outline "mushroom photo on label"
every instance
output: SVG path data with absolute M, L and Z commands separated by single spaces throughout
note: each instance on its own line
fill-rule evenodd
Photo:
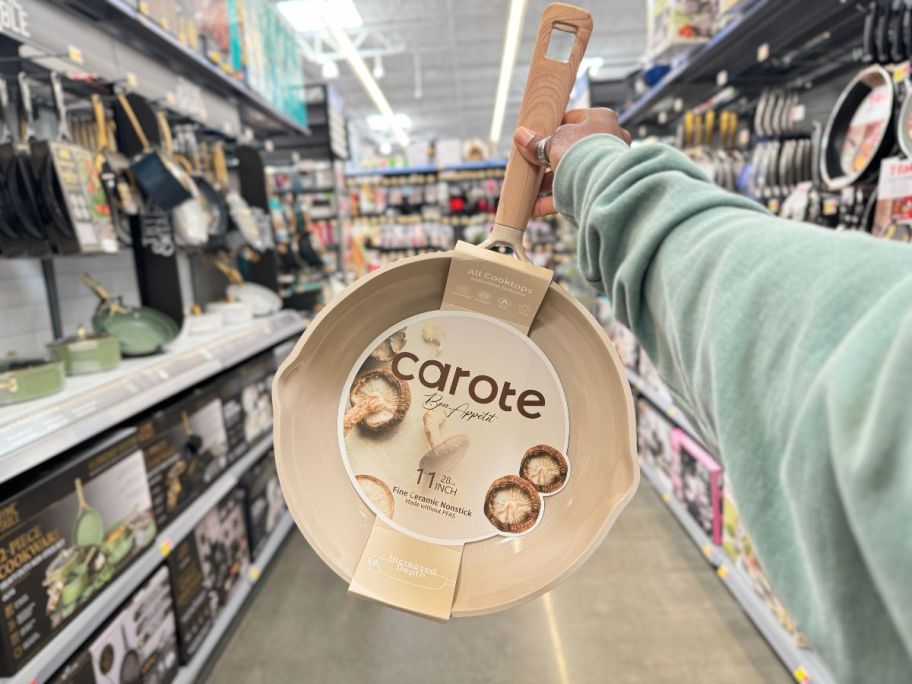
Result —
M 360 474 L 356 476 L 356 480 L 363 491 L 378 510 L 392 520 L 394 512 L 394 500 L 393 495 L 386 483 L 379 479 L 373 476 Z
M 453 468 L 460 462 L 467 452 L 470 444 L 470 437 L 465 434 L 454 435 L 444 440 L 441 433 L 441 427 L 447 418 L 443 412 L 429 410 L 424 415 L 423 422 L 429 449 L 421 459 L 419 467 L 428 471 L 440 471 L 445 472 Z
M 389 361 L 393 359 L 395 355 L 403 350 L 407 341 L 405 328 L 396 332 L 379 344 L 370 354 L 370 358 L 379 361 Z
M 485 497 L 484 509 L 485 515 L 494 527 L 506 534 L 520 534 L 529 530 L 535 525 L 541 511 L 541 499 L 535 487 L 529 482 L 518 476 L 510 475 L 499 478 L 492 483 Z
M 549 494 L 554 493 L 561 489 L 566 482 L 569 470 L 567 461 L 561 452 L 553 447 L 543 444 L 531 447 L 526 451 L 521 463 L 519 473 L 522 478 L 528 481 L 542 494 Z
M 343 421 L 343 432 L 347 435 L 356 424 L 370 431 L 379 432 L 390 428 L 400 423 L 409 409 L 411 397 L 408 384 L 395 376 L 391 371 L 384 369 L 375 369 L 360 374 L 353 383 L 350 395 L 351 406 L 345 414 Z

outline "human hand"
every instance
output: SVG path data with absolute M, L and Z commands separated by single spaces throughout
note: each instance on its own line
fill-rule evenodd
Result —
M 552 192 L 553 182 L 553 171 L 573 144 L 585 137 L 596 134 L 605 133 L 615 135 L 629 145 L 631 141 L 631 134 L 621 127 L 616 112 L 607 108 L 575 109 L 564 114 L 562 123 L 551 136 L 544 137 L 525 127 L 520 127 L 514 132 L 513 140 L 522 156 L 532 164 L 549 167 L 543 179 L 538 198 L 533 208 L 533 216 L 543 216 L 556 213 Z

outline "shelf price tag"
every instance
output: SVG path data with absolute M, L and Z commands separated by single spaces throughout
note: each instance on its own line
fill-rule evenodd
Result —
M 716 76 L 716 85 L 721 88 L 727 85 L 729 77 L 727 70 L 720 70 Z
M 769 43 L 763 43 L 758 47 L 757 52 L 757 62 L 761 63 L 767 61 L 770 55 L 770 48 Z
M 702 547 L 702 551 L 703 553 L 706 557 L 710 557 L 711 556 L 713 551 L 713 547 L 709 544 L 707 544 Z
M 679 97 L 674 99 L 672 104 L 672 108 L 674 112 L 681 112 L 683 109 L 683 99 Z
M 172 542 L 169 540 L 164 540 L 160 546 L 160 550 L 162 557 L 167 558 L 170 554 L 172 550 Z
M 75 63 L 80 65 L 84 64 L 84 58 L 82 50 L 74 46 L 70 45 L 68 48 L 68 56 L 69 60 Z
M 668 417 L 674 419 L 677 415 L 677 411 L 676 407 L 672 406 L 667 411 L 667 413 Z
M 140 14 L 147 16 L 150 14 L 149 4 L 143 0 L 139 1 L 137 8 Z
M 133 72 L 126 72 L 126 83 L 132 88 L 136 88 L 139 83 L 138 76 Z
M 256 565 L 252 565 L 248 573 L 248 576 L 251 583 L 255 583 L 261 578 L 262 572 L 260 568 Z
M 803 684 L 810 681 L 811 679 L 809 675 L 803 666 L 799 666 L 793 671 L 793 675 L 796 681 Z
M 717 568 L 716 571 L 717 576 L 721 579 L 725 579 L 728 575 L 729 571 L 727 566 L 722 565 Z
M 672 497 L 670 493 L 668 492 L 664 492 L 661 497 L 662 499 L 666 504 L 670 502 Z

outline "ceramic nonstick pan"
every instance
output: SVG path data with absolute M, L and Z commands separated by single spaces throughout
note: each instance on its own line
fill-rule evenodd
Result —
M 912 87 L 906 93 L 898 116 L 897 127 L 897 138 L 899 146 L 907 158 L 912 158 Z
M 893 149 L 895 132 L 893 125 L 895 101 L 895 91 L 891 75 L 880 65 L 872 65 L 860 71 L 844 89 L 825 127 L 821 145 L 820 170 L 822 179 L 829 189 L 837 190 L 867 179 L 877 172 L 881 158 Z
M 547 500 L 547 513 L 533 531 L 521 537 L 494 537 L 466 544 L 452 610 L 453 617 L 489 614 L 528 601 L 553 588 L 591 555 L 635 491 L 640 478 L 635 453 L 633 405 L 624 370 L 607 335 L 590 313 L 565 289 L 552 282 L 528 335 L 550 362 L 563 387 L 570 417 L 568 454 L 573 461 L 573 474 L 560 495 Z M 375 514 L 356 492 L 343 464 L 339 442 L 339 403 L 349 375 L 361 355 L 381 333 L 411 316 L 439 310 L 453 253 L 447 252 L 407 258 L 360 279 L 320 312 L 278 371 L 274 385 L 275 451 L 282 488 L 297 525 L 317 553 L 342 578 L 349 582 L 375 522 Z M 550 4 L 543 12 L 518 122 L 543 134 L 549 134 L 559 125 L 592 26 L 588 11 L 561 4 Z M 492 238 L 484 246 L 507 245 L 523 260 L 522 236 L 540 185 L 543 170 L 528 164 L 514 148 L 510 155 Z M 556 26 L 577 34 L 568 64 L 544 58 L 552 30 Z

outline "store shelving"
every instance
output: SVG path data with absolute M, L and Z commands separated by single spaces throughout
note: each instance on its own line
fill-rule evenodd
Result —
M 812 650 L 799 647 L 795 641 L 795 637 L 782 628 L 770 611 L 753 589 L 748 579 L 738 567 L 732 564 L 721 548 L 713 545 L 705 533 L 673 495 L 671 485 L 657 469 L 641 460 L 641 472 L 659 494 L 668 509 L 700 550 L 716 574 L 797 681 L 808 684 L 836 684 L 834 679 L 823 662 Z
M 126 29 L 134 39 L 139 39 L 151 52 L 158 52 L 178 61 L 198 83 L 216 90 L 226 92 L 237 98 L 242 105 L 249 106 L 274 124 L 272 128 L 282 132 L 306 136 L 311 134 L 309 128 L 292 119 L 276 109 L 265 99 L 242 82 L 200 53 L 183 44 L 178 37 L 165 30 L 155 21 L 143 13 L 140 8 L 146 3 L 129 2 L 125 0 L 66 0 L 65 4 L 91 17 L 102 16 L 96 25 L 121 38 L 120 31 Z
M 27 684 L 46 681 L 66 662 L 80 645 L 114 613 L 118 608 L 165 559 L 175 545 L 189 533 L 216 504 L 238 484 L 242 475 L 272 447 L 273 441 L 270 434 L 255 445 L 241 458 L 233 464 L 184 511 L 157 535 L 156 540 L 86 608 L 43 647 L 41 651 L 14 676 L 0 680 L 0 684 Z M 268 564 L 267 552 L 271 549 L 273 554 L 278 545 L 275 534 L 284 528 L 283 539 L 290 529 L 290 516 L 286 515 L 286 519 L 277 528 L 261 555 Z M 264 567 L 259 559 L 255 566 Z
M 628 127 L 652 122 L 660 111 L 670 111 L 676 99 L 682 98 L 684 106 L 674 111 L 680 111 L 696 104 L 722 86 L 729 85 L 758 93 L 766 84 L 782 85 L 802 77 L 814 78 L 851 63 L 851 52 L 860 45 L 863 17 L 854 4 L 840 0 L 756 0 L 745 2 L 735 18 L 703 45 L 697 47 L 669 71 L 662 80 L 642 95 L 619 115 L 621 124 Z M 592 103 L 609 105 L 617 103 Z
M 198 677 L 211 656 L 234 623 L 238 614 L 245 604 L 262 572 L 271 562 L 294 526 L 291 516 L 286 512 L 254 563 L 250 566 L 246 580 L 242 582 L 221 612 L 190 663 L 180 669 L 175 679 L 175 684 L 192 684 L 198 681 Z
M 6 481 L 158 403 L 304 330 L 308 321 L 293 311 L 283 311 L 271 317 L 257 320 L 250 324 L 204 336 L 176 339 L 166 354 L 136 359 L 125 359 L 117 369 L 109 372 L 68 378 L 66 387 L 62 392 L 43 399 L 0 408 L 0 482 Z

